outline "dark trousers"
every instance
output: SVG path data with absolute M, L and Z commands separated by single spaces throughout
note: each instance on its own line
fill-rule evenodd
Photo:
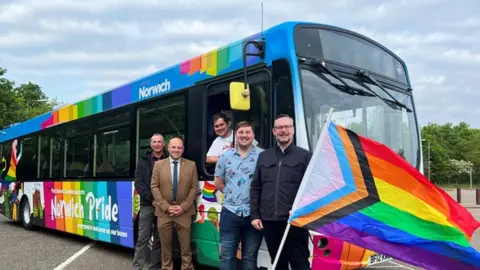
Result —
M 147 252 L 150 252 L 150 262 L 149 269 L 161 269 L 161 255 L 159 235 L 155 225 L 156 225 L 156 217 L 154 213 L 154 206 L 146 206 L 142 205 L 139 212 L 139 218 L 138 229 L 139 227 L 138 237 L 136 245 L 132 269 L 143 269 L 147 255 Z M 152 251 L 149 250 L 148 245 L 150 239 L 153 234 L 153 242 Z
M 292 269 L 300 270 L 307 269 L 311 269 L 309 260 L 309 253 L 310 255 L 308 244 L 309 238 L 309 234 L 307 230 L 293 226 L 290 226 L 287 238 L 285 242 L 275 270 L 289 270 L 289 262 Z M 263 232 L 272 264 L 273 264 L 287 225 L 287 221 L 262 221 L 264 227 Z
M 262 240 L 262 232 L 255 229 L 251 224 L 250 217 L 242 217 L 235 214 L 225 208 L 222 208 L 220 220 L 220 237 L 221 241 L 220 262 L 220 269 L 225 270 L 236 269 L 237 251 L 241 240 L 241 250 L 242 258 L 241 262 L 243 270 L 253 270 L 257 269 L 257 263 L 258 253 Z

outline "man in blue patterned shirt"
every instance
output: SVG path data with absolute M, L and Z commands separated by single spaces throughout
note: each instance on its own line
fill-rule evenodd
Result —
M 241 239 L 242 242 L 242 269 L 246 270 L 257 269 L 257 258 L 263 235 L 261 231 L 256 230 L 252 225 L 250 221 L 250 185 L 255 171 L 258 155 L 264 150 L 253 145 L 254 133 L 252 125 L 246 121 L 242 121 L 237 124 L 235 137 L 236 141 L 236 147 L 225 152 L 221 155 L 217 162 L 215 172 L 215 184 L 217 188 L 224 193 L 224 197 L 220 220 L 220 239 L 221 243 L 220 260 L 221 262 L 220 269 L 236 269 L 236 253 Z

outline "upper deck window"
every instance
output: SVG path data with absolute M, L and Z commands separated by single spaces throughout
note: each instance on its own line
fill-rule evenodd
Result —
M 400 83 L 407 84 L 406 72 L 401 62 L 390 53 L 372 42 L 358 36 L 345 32 L 323 29 L 306 27 L 300 28 L 295 32 L 295 43 L 298 56 L 318 59 L 322 59 L 350 66 L 367 70 L 387 77 Z

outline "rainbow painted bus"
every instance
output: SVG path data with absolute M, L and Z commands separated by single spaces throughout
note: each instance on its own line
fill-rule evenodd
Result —
M 255 125 L 255 138 L 263 149 L 275 144 L 272 130 L 274 116 L 280 113 L 287 113 L 295 119 L 295 144 L 313 151 L 329 109 L 334 108 L 332 120 L 363 135 L 384 143 L 396 151 L 422 172 L 421 142 L 412 90 L 406 65 L 398 56 L 380 44 L 355 32 L 328 25 L 304 22 L 285 22 L 233 43 L 198 56 L 98 95 L 60 108 L 0 131 L 1 176 L 0 214 L 20 222 L 27 229 L 39 226 L 83 236 L 96 240 L 133 248 L 136 240 L 139 197 L 134 188 L 133 179 L 137 159 L 149 148 L 149 137 L 155 133 L 163 133 L 167 142 L 173 136 L 182 136 L 185 141 L 185 157 L 194 160 L 198 167 L 200 187 L 196 204 L 197 214 L 193 219 L 192 243 L 196 264 L 214 266 L 219 266 L 219 214 L 223 197 L 213 183 L 214 167 L 206 163 L 206 153 L 215 137 L 212 122 L 213 113 L 223 112 L 231 117 L 233 127 L 237 121 L 248 120 Z M 356 269 L 391 259 L 379 254 L 311 231 L 311 269 Z M 264 242 L 259 253 L 259 267 L 270 268 L 270 259 Z

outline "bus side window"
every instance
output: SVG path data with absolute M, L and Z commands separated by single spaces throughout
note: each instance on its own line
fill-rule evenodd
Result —
M 7 160 L 5 158 L 5 152 L 4 154 L 5 145 L 1 144 L 0 145 L 0 180 L 4 178 L 4 176 L 3 174 L 6 169 L 7 165 Z
M 158 133 L 163 134 L 165 141 L 164 153 L 168 155 L 168 143 L 171 138 L 175 136 L 182 137 L 185 141 L 185 133 L 187 124 L 186 111 L 187 108 L 184 94 L 178 94 L 173 96 L 168 96 L 161 99 L 155 100 L 140 106 L 137 112 L 138 121 L 137 130 L 137 156 L 136 160 L 144 156 L 151 149 L 150 144 L 150 139 L 153 134 Z M 196 136 L 198 134 L 193 131 L 191 136 Z
M 82 120 L 66 128 L 66 135 L 64 143 L 64 152 L 65 154 L 63 158 L 64 165 L 63 170 L 63 178 L 85 178 L 91 176 L 92 168 L 91 162 L 92 158 L 93 150 L 91 146 L 93 145 L 92 125 L 90 121 L 86 120 Z
M 3 149 L 2 158 L 1 163 L 2 161 L 2 167 L 0 167 L 0 179 L 4 179 L 6 176 L 10 167 L 11 155 L 11 151 L 12 141 L 7 141 L 9 142 L 5 142 Z
M 40 136 L 40 148 L 39 146 L 40 151 L 39 155 L 40 163 L 39 161 L 40 166 L 39 171 L 40 172 L 39 177 L 41 179 L 45 179 L 49 178 L 50 166 L 50 136 L 43 134 L 41 135 Z
M 38 153 L 38 136 L 34 135 L 34 136 L 27 137 L 17 140 L 17 164 L 16 177 L 18 181 L 31 181 L 37 179 Z

